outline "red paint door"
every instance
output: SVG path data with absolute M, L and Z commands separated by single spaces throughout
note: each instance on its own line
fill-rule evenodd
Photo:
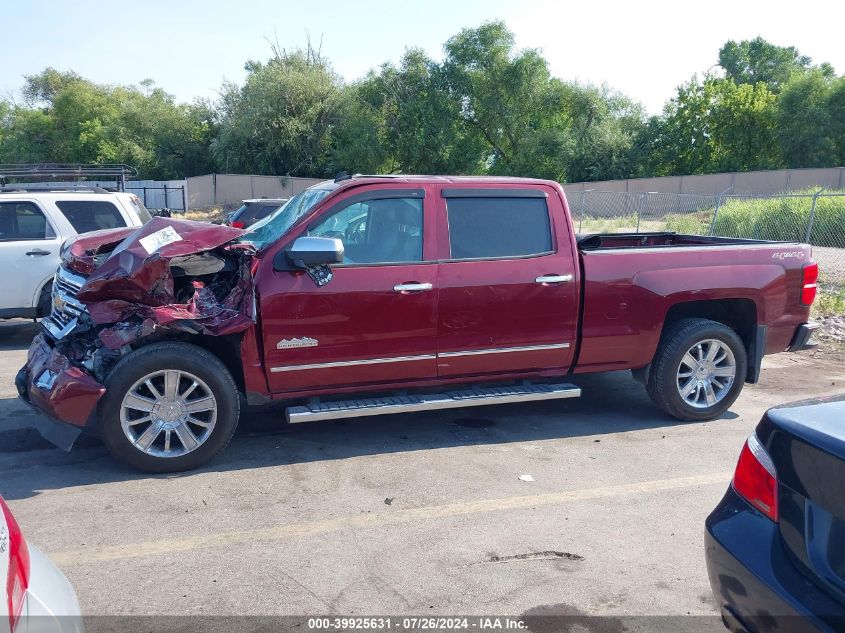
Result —
M 448 239 L 441 239 L 438 310 L 438 376 L 449 377 L 558 369 L 562 373 L 571 365 L 576 333 L 578 276 L 571 246 L 570 226 L 560 198 L 553 187 L 536 185 L 529 189 L 523 187 L 494 189 L 480 187 L 442 190 L 437 200 L 441 237 L 448 231 Z
M 381 385 L 397 381 L 430 379 L 436 377 L 436 311 L 438 270 L 434 255 L 434 214 L 430 192 L 423 187 L 412 188 L 386 185 L 356 188 L 329 204 L 299 235 L 338 237 L 345 243 L 345 263 L 333 266 L 333 280 L 319 288 L 306 273 L 274 271 L 265 257 L 259 279 L 265 361 L 270 390 L 277 393 L 373 383 Z

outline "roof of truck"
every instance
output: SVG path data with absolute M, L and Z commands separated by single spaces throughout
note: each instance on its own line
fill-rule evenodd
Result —
M 328 180 L 312 185 L 311 189 L 328 189 L 332 190 L 365 184 L 371 184 L 388 181 L 412 184 L 431 184 L 436 183 L 447 184 L 451 183 L 458 184 L 477 184 L 494 185 L 498 184 L 513 185 L 547 185 L 560 186 L 555 181 L 541 179 L 505 176 L 475 176 L 394 174 L 388 175 L 372 175 L 356 174 L 351 176 L 345 175 L 339 175 L 335 180 Z

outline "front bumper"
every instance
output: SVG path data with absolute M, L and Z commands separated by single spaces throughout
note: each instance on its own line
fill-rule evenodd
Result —
M 71 364 L 68 358 L 52 346 L 43 334 L 38 334 L 29 348 L 27 364 L 18 372 L 15 380 L 20 399 L 48 418 L 48 422 L 40 419 L 37 425 L 38 429 L 45 438 L 67 451 L 83 429 L 93 424 L 96 407 L 106 388 L 83 369 Z
M 845 607 L 815 585 L 795 567 L 782 545 L 778 525 L 755 510 L 730 488 L 721 502 L 706 520 L 705 545 L 706 561 L 711 587 L 726 626 L 732 631 L 754 633 L 840 631 L 845 630 Z
M 816 347 L 816 344 L 810 342 L 811 336 L 819 327 L 819 323 L 815 322 L 808 322 L 802 324 L 797 328 L 788 348 L 787 351 L 793 352 Z

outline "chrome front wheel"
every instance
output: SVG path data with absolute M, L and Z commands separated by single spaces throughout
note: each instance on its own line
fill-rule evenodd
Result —
M 176 369 L 168 369 L 149 373 L 135 382 L 126 393 L 120 405 L 120 422 L 124 435 L 135 448 L 147 455 L 158 458 L 172 458 L 184 456 L 195 451 L 206 442 L 213 432 L 218 416 L 218 403 L 210 387 L 199 377 L 188 371 Z

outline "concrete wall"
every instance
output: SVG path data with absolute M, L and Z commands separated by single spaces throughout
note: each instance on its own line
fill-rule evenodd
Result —
M 729 190 L 734 194 L 768 195 L 820 186 L 830 189 L 845 189 L 845 167 L 838 168 L 793 169 L 697 175 L 573 183 L 564 185 L 568 197 L 573 198 L 578 192 L 586 190 L 609 191 L 679 193 L 689 193 L 713 195 Z
M 678 193 L 713 195 L 728 191 L 733 194 L 768 195 L 820 186 L 830 189 L 845 189 L 845 167 L 835 168 L 778 170 L 713 174 L 573 183 L 564 184 L 564 188 L 573 206 L 582 191 L 643 192 Z M 187 203 L 189 209 L 215 205 L 238 205 L 244 198 L 287 198 L 321 181 L 321 179 L 250 175 L 210 174 L 186 179 L 187 187 Z
M 222 205 L 233 206 L 248 198 L 289 198 L 309 187 L 322 181 L 321 179 L 288 177 L 222 174 L 210 174 L 186 179 L 188 208 L 192 209 L 214 205 Z

